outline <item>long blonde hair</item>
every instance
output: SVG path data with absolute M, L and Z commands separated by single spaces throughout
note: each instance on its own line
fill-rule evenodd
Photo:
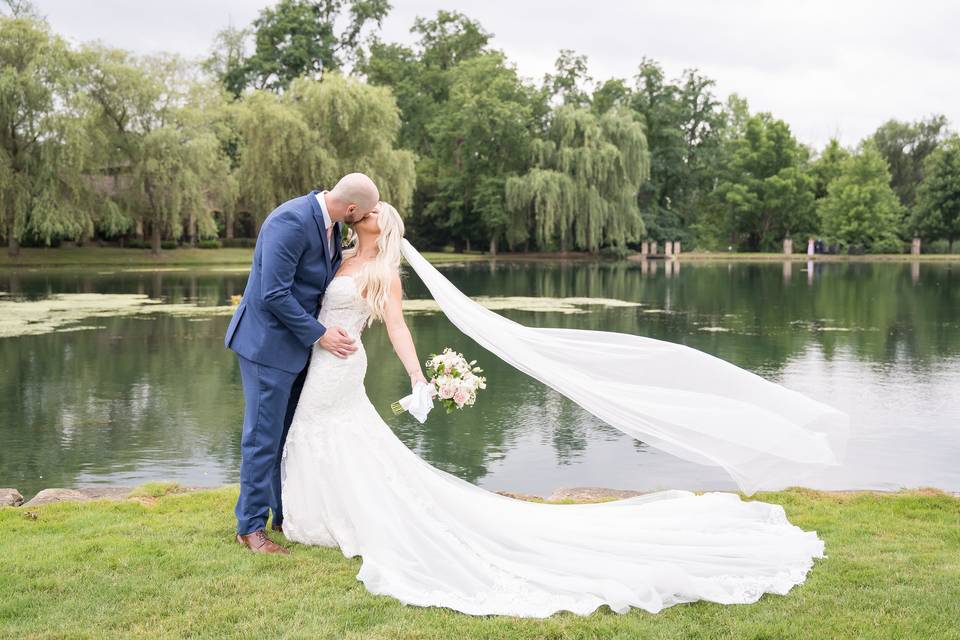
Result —
M 378 252 L 376 257 L 365 264 L 354 277 L 359 295 L 365 300 L 371 311 L 368 326 L 375 320 L 384 320 L 390 293 L 391 284 L 395 275 L 399 272 L 401 257 L 400 241 L 404 234 L 404 224 L 397 210 L 390 203 L 381 202 L 377 221 L 381 232 L 377 240 Z M 359 246 L 355 245 L 343 252 L 345 258 L 354 256 Z

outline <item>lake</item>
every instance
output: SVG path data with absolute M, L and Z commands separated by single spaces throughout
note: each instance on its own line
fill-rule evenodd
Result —
M 500 261 L 444 266 L 443 273 L 470 296 L 497 298 L 487 302 L 507 317 L 531 325 L 618 331 L 683 343 L 725 359 L 850 413 L 854 427 L 845 464 L 811 480 L 811 487 L 833 489 L 893 489 L 926 485 L 960 492 L 960 264 L 880 262 L 681 262 L 663 264 Z M 221 346 L 233 296 L 243 293 L 246 268 L 144 270 L 105 268 L 0 271 L 0 487 L 15 487 L 28 497 L 46 486 L 132 485 L 162 478 L 193 487 L 237 482 L 243 397 L 236 357 Z M 723 471 L 677 460 L 609 428 L 569 401 L 503 363 L 465 337 L 429 305 L 424 287 L 413 273 L 407 277 L 408 321 L 422 359 L 447 345 L 480 362 L 490 382 L 473 409 L 447 415 L 436 409 L 424 426 L 407 415 L 393 416 L 389 405 L 408 392 L 408 382 L 381 326 L 375 325 L 363 337 L 370 361 L 366 387 L 375 405 L 403 442 L 432 464 L 489 489 L 547 495 L 559 487 L 594 486 L 646 490 L 666 488 L 734 489 Z M 570 298 L 602 298 L 598 305 Z

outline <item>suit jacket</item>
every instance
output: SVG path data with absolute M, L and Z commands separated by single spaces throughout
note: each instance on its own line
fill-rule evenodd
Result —
M 316 318 L 324 291 L 338 268 L 342 258 L 339 223 L 334 225 L 333 256 L 329 252 L 322 212 L 314 191 L 309 194 L 287 201 L 271 212 L 262 225 L 257 239 L 250 273 L 243 297 L 228 327 L 225 337 L 225 345 L 248 360 L 290 372 L 300 372 L 306 365 L 312 346 L 327 330 Z

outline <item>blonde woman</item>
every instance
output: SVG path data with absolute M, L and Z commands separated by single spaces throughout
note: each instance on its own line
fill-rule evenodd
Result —
M 434 270 L 403 238 L 403 223 L 394 207 L 383 203 L 370 215 L 351 225 L 357 241 L 325 292 L 318 320 L 326 326 L 341 326 L 359 348 L 346 358 L 316 346 L 281 459 L 284 534 L 295 543 L 339 547 L 345 556 L 364 559 L 358 577 L 372 593 L 392 596 L 409 605 L 448 607 L 469 614 L 544 617 L 565 609 L 585 616 L 604 604 L 619 613 L 636 607 L 655 612 L 671 605 L 703 599 L 726 604 L 754 602 L 767 592 L 782 594 L 801 582 L 824 546 L 815 534 L 790 525 L 779 505 L 742 501 L 736 494 L 669 491 L 609 503 L 585 505 L 550 505 L 515 500 L 489 492 L 429 465 L 398 440 L 368 399 L 363 384 L 368 359 L 359 337 L 372 321 L 382 321 L 413 386 L 424 379 L 411 336 L 402 316 L 401 252 L 424 281 L 443 310 L 458 327 L 501 358 L 549 384 L 598 415 L 613 407 L 607 421 L 629 432 L 622 419 L 639 425 L 662 409 L 674 414 L 673 398 L 691 402 L 681 421 L 699 419 L 698 396 L 670 395 L 664 384 L 687 385 L 694 370 L 728 384 L 743 379 L 746 399 L 737 403 L 740 417 L 751 418 L 749 398 L 777 399 L 786 412 L 822 411 L 822 405 L 805 404 L 747 372 L 701 353 L 685 376 L 657 378 L 658 387 L 618 379 L 624 370 L 641 379 L 650 339 L 605 332 L 535 329 L 514 323 L 477 306 Z M 733 451 L 732 445 L 717 446 L 724 434 L 716 433 L 696 449 L 701 458 Z M 723 401 L 714 398 L 702 413 L 722 420 Z M 618 385 L 613 394 L 592 403 L 591 388 Z M 693 436 L 671 438 L 672 450 L 680 453 Z M 788 443 L 805 441 L 796 430 L 785 432 Z M 664 421 L 656 433 L 668 435 L 672 427 Z M 660 400 L 645 402 L 648 391 Z M 652 341 L 661 352 L 668 343 Z

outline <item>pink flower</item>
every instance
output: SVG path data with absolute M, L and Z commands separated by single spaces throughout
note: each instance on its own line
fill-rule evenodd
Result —
M 461 407 L 466 403 L 469 398 L 469 393 L 461 388 L 457 389 L 453 395 L 453 399 L 456 404 Z
M 442 385 L 439 390 L 440 398 L 445 399 L 449 399 L 453 397 L 455 393 L 456 389 L 455 385 L 447 383 Z

